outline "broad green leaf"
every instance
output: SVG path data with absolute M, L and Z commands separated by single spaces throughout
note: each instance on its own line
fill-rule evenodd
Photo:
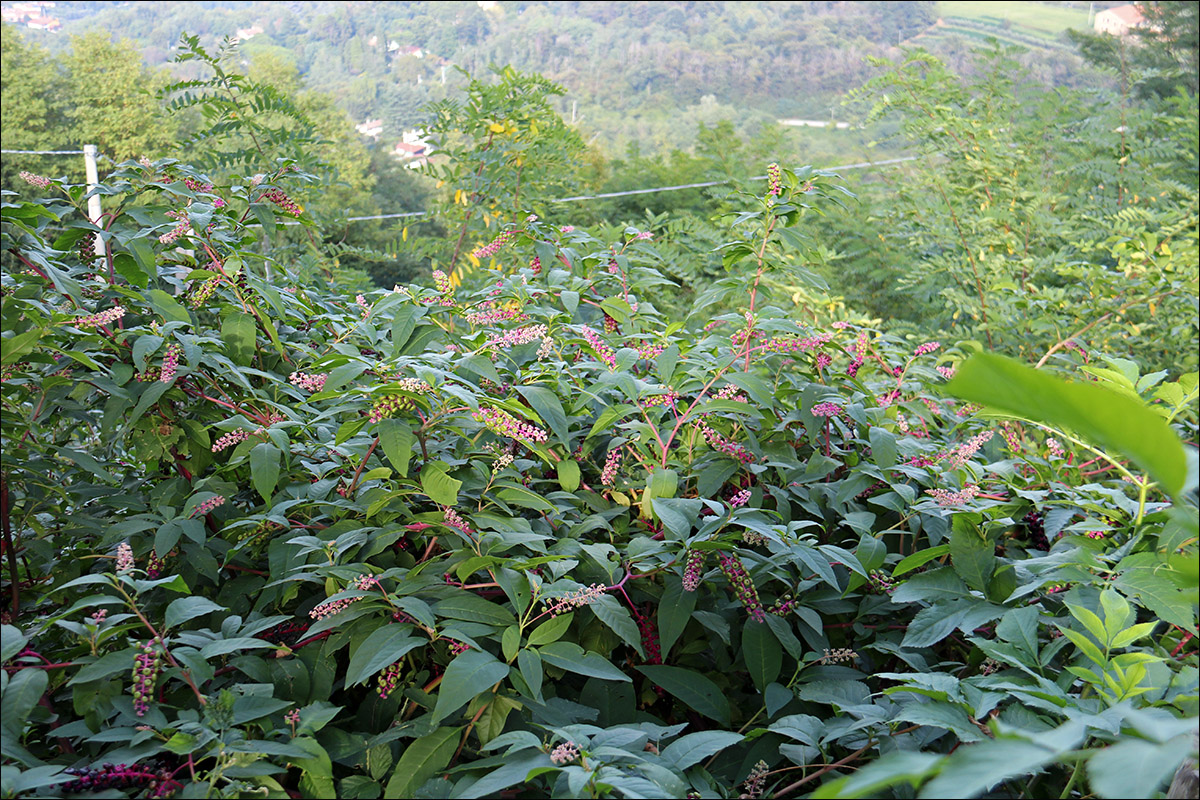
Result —
M 423 644 L 426 640 L 411 635 L 411 626 L 401 625 L 384 625 L 371 633 L 354 652 L 346 671 L 345 685 L 350 686 L 364 682 L 380 671 L 395 663 L 411 650 Z
M 525 783 L 532 771 L 542 768 L 554 768 L 549 755 L 541 752 L 532 752 L 506 756 L 504 764 L 474 781 L 465 778 L 456 784 L 450 796 L 453 800 L 471 800 L 475 798 L 496 797 L 502 796 L 501 791 L 517 784 Z M 388 797 L 395 796 L 388 793 Z
M 730 709 L 728 701 L 719 688 L 708 678 L 696 671 L 673 666 L 653 665 L 635 667 L 654 683 L 697 712 L 726 725 L 730 725 Z
M 415 740 L 405 748 L 398 761 L 385 790 L 385 796 L 393 798 L 415 797 L 416 790 L 430 778 L 448 765 L 457 748 L 461 727 L 444 727 Z
M 542 623 L 528 635 L 528 645 L 535 646 L 546 644 L 557 641 L 566 633 L 569 628 L 574 616 L 574 612 L 568 612 L 554 617 Z
M 983 539 L 975 526 L 968 522 L 964 515 L 958 515 L 954 518 L 950 546 L 951 566 L 968 586 L 980 592 L 986 592 L 995 564 L 994 545 Z
M 447 473 L 449 467 L 444 462 L 434 461 L 426 464 L 421 470 L 420 479 L 422 489 L 433 502 L 452 508 L 457 505 L 458 491 L 463 482 L 450 477 Z
M 778 677 L 782 666 L 782 649 L 779 642 L 767 624 L 748 618 L 743 630 L 742 641 L 742 651 L 746 666 L 755 685 L 761 692 Z
M 244 366 L 250 363 L 254 355 L 256 340 L 256 325 L 254 317 L 247 313 L 235 311 L 226 316 L 222 322 L 221 331 L 221 338 L 225 344 L 227 353 L 234 362 Z
M 684 592 L 681 579 L 675 575 L 667 575 L 664 581 L 665 586 L 662 598 L 658 605 L 657 618 L 660 640 L 661 656 L 666 660 L 672 647 L 683 632 L 695 608 L 697 597 L 697 592 Z
M 377 424 L 378 435 L 385 454 L 398 474 L 402 477 L 407 477 L 414 436 L 410 426 L 405 421 L 389 418 L 385 418 Z
M 918 796 L 922 798 L 954 800 L 973 797 L 988 791 L 1003 780 L 1023 776 L 1036 771 L 1055 757 L 1053 751 L 1030 742 L 1013 739 L 986 739 L 968 746 L 960 747 L 945 760 L 938 776 L 923 787 Z
M 251 477 L 255 488 L 265 501 L 270 502 L 280 475 L 280 468 L 281 450 L 270 443 L 262 443 L 255 446 L 250 452 Z
M 544 673 L 541 660 L 537 652 L 529 648 L 518 651 L 517 660 L 521 676 L 530 689 L 534 698 L 540 701 L 542 697 L 541 690 Z
M 221 611 L 229 609 L 201 596 L 190 596 L 173 600 L 165 612 L 165 627 L 171 628 L 193 618 L 215 611 Z
M 576 461 L 567 459 L 562 461 L 557 464 L 557 474 L 560 486 L 564 491 L 573 492 L 579 487 L 580 481 L 580 467 Z
M 869 431 L 869 439 L 872 451 L 872 458 L 879 467 L 887 469 L 895 465 L 897 452 L 896 438 L 894 434 L 880 427 L 871 427 Z
M 641 658 L 645 658 L 642 642 L 641 633 L 630 614 L 614 596 L 606 594 L 601 596 L 594 602 L 587 606 L 601 621 L 636 651 Z
M 478 650 L 471 648 L 454 658 L 446 668 L 433 713 L 432 721 L 436 724 L 507 676 L 510 670 L 509 666 L 485 651 Z
M 515 388 L 524 398 L 562 444 L 569 445 L 569 435 L 567 425 L 567 419 L 558 396 L 549 389 L 543 386 L 531 385 L 520 385 Z
M 151 289 L 146 294 L 147 300 L 160 315 L 168 322 L 176 321 L 191 324 L 191 317 L 187 310 L 181 305 L 168 293 L 159 289 Z
M 1185 734 L 1177 737 L 1162 745 L 1129 737 L 1095 753 L 1087 762 L 1087 771 L 1092 790 L 1100 797 L 1113 799 L 1154 796 L 1161 791 L 1179 766 L 1193 751 L 1193 738 Z
M 6 662 L 17 654 L 25 645 L 28 640 L 19 628 L 12 625 L 4 624 L 0 626 L 0 662 Z
M 1020 417 L 1074 431 L 1100 447 L 1123 454 L 1144 470 L 1173 497 L 1183 488 L 1187 473 L 1187 460 L 1180 440 L 1161 416 L 1140 401 L 1094 384 L 1067 382 L 1023 365 L 1012 359 L 988 353 L 978 353 L 961 365 L 956 375 L 944 388 L 948 393 Z
M 48 687 L 49 677 L 45 669 L 28 668 L 19 670 L 11 675 L 3 694 L 4 713 L 0 717 L 3 730 L 14 738 L 18 739 L 33 710 Z
M 945 756 L 933 753 L 906 751 L 893 751 L 875 761 L 866 764 L 848 776 L 824 783 L 813 792 L 812 799 L 819 800 L 845 799 L 865 797 L 886 797 L 885 789 L 898 784 L 907 784 L 913 787 L 917 786 L 934 771 L 935 767 Z
M 662 759 L 681 771 L 743 740 L 743 735 L 728 731 L 703 731 L 685 735 L 677 739 L 661 751 Z
M 433 611 L 437 616 L 483 623 L 503 628 L 516 624 L 516 620 L 511 611 L 496 603 L 465 591 L 434 604 Z
M 558 641 L 540 647 L 537 652 L 546 663 L 577 674 L 603 679 L 630 682 L 631 678 L 622 672 L 607 659 L 596 653 L 585 650 L 575 643 Z

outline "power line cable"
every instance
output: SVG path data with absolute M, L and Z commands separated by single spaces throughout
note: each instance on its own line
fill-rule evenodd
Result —
M 83 155 L 85 150 L 63 150 L 59 151 L 39 150 L 6 150 L 0 150 L 0 153 L 7 154 L 22 154 L 45 155 Z

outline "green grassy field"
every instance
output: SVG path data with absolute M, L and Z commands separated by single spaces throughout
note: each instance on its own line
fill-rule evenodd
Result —
M 1085 4 L 1080 3 L 1074 8 L 1027 1 L 1011 0 L 987 2 L 972 2 L 968 0 L 942 0 L 938 4 L 939 16 L 955 16 L 978 20 L 985 23 L 996 23 L 998 19 L 1012 22 L 1014 32 L 1045 38 L 1054 38 L 1067 28 L 1088 29 L 1088 12 Z

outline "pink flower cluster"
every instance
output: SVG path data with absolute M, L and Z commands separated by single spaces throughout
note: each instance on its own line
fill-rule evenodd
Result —
M 835 403 L 827 402 L 822 402 L 812 407 L 811 412 L 814 416 L 829 418 L 839 416 L 842 412 L 842 408 Z
M 933 341 L 919 345 L 913 353 L 914 357 L 922 356 L 937 351 L 941 346 L 939 342 Z
M 772 163 L 767 166 L 768 188 L 768 197 L 774 197 L 779 196 L 781 192 L 781 171 L 779 165 L 775 163 Z
M 769 770 L 769 766 L 765 760 L 759 760 L 754 766 L 744 782 L 744 791 L 739 797 L 753 800 L 761 796 Z
M 447 639 L 449 643 L 448 650 L 449 655 L 453 658 L 471 649 L 470 645 L 466 643 L 451 639 Z
M 926 492 L 937 500 L 939 506 L 944 507 L 951 507 L 963 505 L 973 499 L 979 494 L 979 488 L 975 485 L 971 484 L 958 491 L 945 490 L 938 488 L 925 490 Z
M 503 231 L 488 244 L 476 249 L 472 254 L 475 258 L 480 259 L 491 257 L 515 237 L 515 231 Z
M 958 469 L 964 466 L 979 449 L 994 436 L 994 432 L 989 430 L 981 433 L 973 437 L 967 442 L 954 449 L 947 456 L 947 469 Z
M 724 551 L 718 551 L 718 559 L 721 570 L 733 588 L 738 598 L 753 619 L 760 622 L 765 619 L 765 612 L 758 594 L 756 587 L 739 558 Z
M 636 241 L 637 240 L 651 240 L 653 237 L 653 233 L 649 231 L 644 231 L 639 233 L 634 237 Z
M 226 502 L 226 498 L 221 495 L 214 495 L 214 496 L 202 502 L 195 507 L 192 512 L 191 517 L 195 517 L 202 516 L 209 513 Z
M 161 663 L 161 654 L 158 648 L 151 642 L 147 642 L 142 645 L 141 652 L 135 657 L 132 675 L 132 693 L 134 700 L 133 704 L 136 716 L 141 717 L 145 715 L 149 709 L 149 703 L 153 699 L 154 689 Z
M 948 365 L 940 365 L 935 368 L 947 381 L 953 378 L 956 373 L 956 368 Z
M 866 331 L 861 331 L 849 352 L 852 356 L 852 361 L 847 367 L 847 375 L 854 378 L 864 362 L 868 347 L 868 336 Z
M 361 596 L 356 596 L 327 602 L 317 605 L 309 613 L 311 619 L 321 619 L 339 613 L 356 601 L 363 599 Z M 369 591 L 378 584 L 378 579 L 373 576 L 365 575 L 359 575 L 352 584 L 352 588 L 362 591 Z
M 615 353 L 600 337 L 597 333 L 588 326 L 584 326 L 581 332 L 600 360 L 608 366 L 610 370 L 616 367 Z
M 749 500 L 751 496 L 751 490 L 747 489 L 744 489 L 735 494 L 729 501 L 730 508 L 737 508 L 745 505 Z
M 299 217 L 302 212 L 302 208 L 286 194 L 278 189 L 270 189 L 262 195 L 263 198 L 277 205 L 284 211 L 295 217 Z
M 195 192 L 211 192 L 214 187 L 212 183 L 204 183 L 195 180 L 189 177 L 186 177 L 182 180 L 187 188 Z
M 1057 458 L 1063 458 L 1065 455 L 1065 450 L 1056 438 L 1048 438 L 1045 443 L 1050 456 Z
M 741 391 L 740 387 L 735 384 L 727 384 L 717 391 L 714 395 L 714 399 L 725 400 L 736 402 L 749 403 L 748 399 Z
M 601 481 L 602 485 L 609 486 L 613 485 L 615 480 L 616 474 L 621 462 L 621 448 L 617 447 L 610 451 L 607 456 L 604 466 L 601 473 Z
M 684 560 L 684 571 L 682 583 L 684 590 L 690 592 L 696 591 L 700 583 L 706 559 L 706 552 L 699 550 L 688 550 Z
M 117 546 L 116 571 L 119 574 L 127 573 L 133 569 L 135 565 L 133 552 L 131 546 L 126 542 L 122 542 Z
M 553 599 L 546 603 L 546 611 L 553 617 L 579 607 L 590 605 L 606 592 L 607 587 L 601 584 L 592 584 L 592 585 Z
M 229 432 L 218 438 L 211 448 L 212 452 L 219 452 L 225 449 L 248 439 L 251 434 L 247 431 L 242 429 L 238 429 Z
M 542 324 L 515 329 L 491 335 L 484 346 L 485 349 L 496 348 L 507 348 L 528 343 L 546 338 L 548 333 L 548 327 Z
M 482 407 L 472 415 L 475 420 L 481 422 L 497 434 L 528 443 L 539 443 L 547 441 L 548 437 L 546 432 L 535 426 L 517 419 L 506 412 L 499 409 Z
M 816 349 L 827 343 L 833 338 L 833 334 L 824 332 L 805 337 L 797 336 L 789 336 L 772 338 L 762 345 L 762 351 L 766 353 L 773 352 L 785 353 L 806 352 Z
M 529 318 L 520 307 L 497 307 L 491 302 L 485 302 L 480 305 L 481 310 L 468 312 L 465 317 L 468 322 L 473 325 L 488 324 L 513 320 L 518 322 Z
M 636 345 L 637 351 L 642 358 L 649 359 L 657 358 L 665 349 L 663 345 L 658 345 L 647 343 Z
M 362 311 L 362 315 L 364 319 L 370 315 L 371 311 L 371 307 L 364 295 L 358 294 L 356 297 L 356 303 Z
M 448 527 L 458 530 L 469 535 L 473 533 L 473 531 L 469 524 L 455 510 L 447 507 L 444 512 L 444 524 Z
M 96 327 L 110 324 L 118 319 L 122 318 L 126 313 L 126 309 L 119 305 L 102 312 L 77 318 L 70 323 L 79 328 Z
M 51 179 L 31 173 L 27 171 L 21 171 L 18 176 L 28 184 L 42 188 L 47 188 L 51 183 Z
M 164 383 L 169 383 L 175 377 L 182 348 L 178 343 L 172 343 L 167 348 L 163 358 L 159 380 Z
M 179 221 L 176 226 L 166 233 L 159 236 L 160 243 L 165 244 L 170 244 L 174 242 L 186 233 L 190 227 L 190 223 L 185 213 L 172 211 L 167 211 L 166 215 Z
M 211 296 L 217 287 L 220 279 L 216 276 L 205 281 L 192 290 L 189 300 L 189 304 L 194 308 L 199 308 L 204 305 Z
M 534 256 L 529 265 L 531 270 L 535 276 L 539 275 L 541 271 L 542 267 L 540 257 Z
M 698 428 L 704 437 L 709 446 L 718 451 L 732 456 L 745 464 L 753 463 L 756 459 L 746 448 L 726 438 L 703 423 L 699 423 Z
M 563 766 L 575 760 L 579 755 L 579 749 L 574 743 L 566 742 L 555 747 L 550 756 L 552 763 L 557 766 Z
M 315 393 L 321 391 L 327 379 L 327 373 L 314 374 L 310 375 L 302 372 L 294 372 L 289 375 L 289 382 L 311 393 Z

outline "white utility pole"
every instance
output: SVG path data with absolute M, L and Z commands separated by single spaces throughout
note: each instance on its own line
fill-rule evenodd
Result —
M 87 190 L 91 195 L 88 200 L 88 213 L 91 220 L 97 227 L 103 227 L 101 216 L 102 212 L 100 196 L 94 193 L 99 183 L 97 163 L 97 146 L 93 144 L 86 144 L 82 147 L 85 160 L 85 172 L 88 186 Z M 94 245 L 94 251 L 97 256 L 105 256 L 105 244 L 101 236 L 96 235 Z

